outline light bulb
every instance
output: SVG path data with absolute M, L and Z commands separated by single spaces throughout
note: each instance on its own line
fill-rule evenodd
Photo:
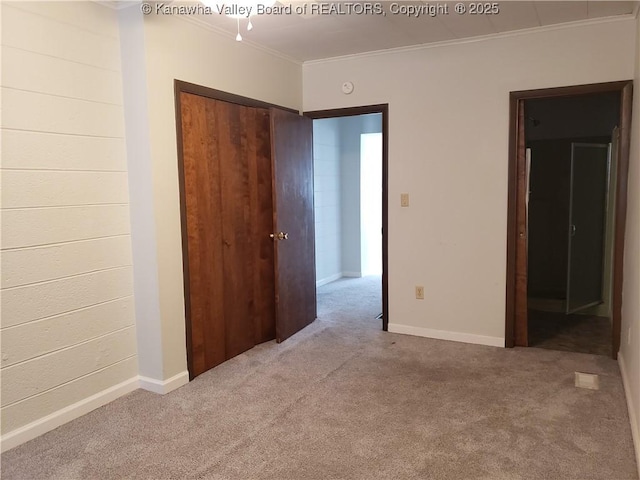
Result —
M 251 31 L 253 29 L 253 25 L 251 21 L 251 18 L 249 17 L 247 28 L 248 31 Z

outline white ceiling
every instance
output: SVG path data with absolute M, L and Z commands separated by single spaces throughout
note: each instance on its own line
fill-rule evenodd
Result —
M 246 31 L 247 19 L 240 20 L 240 31 L 245 41 L 263 46 L 299 61 L 306 61 L 387 49 L 462 39 L 570 22 L 585 21 L 606 17 L 636 14 L 640 2 L 622 1 L 498 1 L 500 12 L 494 15 L 459 15 L 454 12 L 455 2 L 394 2 L 401 5 L 448 5 L 449 14 L 414 17 L 390 13 L 391 1 L 383 1 L 384 15 L 282 15 L 261 15 L 252 17 L 253 31 Z M 236 20 L 220 14 L 194 16 L 194 18 L 220 30 L 235 36 L 237 27 Z M 293 3 L 293 6 L 314 3 L 310 0 L 306 2 L 281 1 L 277 5 Z M 462 2 L 468 5 L 473 2 Z

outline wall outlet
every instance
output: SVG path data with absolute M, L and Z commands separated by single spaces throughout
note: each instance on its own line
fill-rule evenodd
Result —
M 417 286 L 416 285 L 415 290 L 416 299 L 424 300 L 424 287 L 422 286 Z
M 409 194 L 407 193 L 401 193 L 401 207 L 408 207 L 409 205 Z

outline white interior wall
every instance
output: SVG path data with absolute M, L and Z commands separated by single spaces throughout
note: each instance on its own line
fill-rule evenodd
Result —
M 341 227 L 342 264 L 343 276 L 350 277 L 361 277 L 361 253 L 360 182 L 360 150 L 361 116 L 339 117 L 340 138 L 341 212 Z
M 91 2 L 2 2 L 2 324 L 1 328 L 2 370 L 2 450 L 6 450 L 137 387 L 137 360 L 132 278 L 127 167 L 124 143 L 123 110 L 118 31 L 115 11 Z
M 382 113 L 362 115 L 357 117 L 360 122 L 358 135 L 359 143 L 358 151 L 359 161 L 359 190 L 360 194 L 359 205 L 360 235 L 359 253 L 360 257 L 360 272 L 361 276 L 369 274 L 373 271 L 382 271 L 382 150 L 382 137 L 380 136 L 376 154 L 375 172 L 368 171 L 372 166 L 363 164 L 362 134 L 382 134 Z M 378 257 L 372 265 L 367 264 L 366 255 L 374 252 Z M 377 205 L 372 209 L 367 206 L 366 201 L 374 201 Z M 370 252 L 367 243 L 371 243 L 373 247 Z M 373 187 L 366 183 L 373 182 Z M 371 188 L 375 189 L 374 193 Z
M 636 459 L 640 476 L 640 15 L 636 21 L 634 93 L 629 174 L 628 181 L 628 195 L 623 282 L 622 327 L 621 344 L 619 360 L 624 382 L 636 452 Z
M 526 32 L 473 41 L 306 63 L 303 69 L 304 107 L 306 111 L 385 103 L 389 104 L 389 283 L 390 330 L 434 337 L 503 346 L 505 319 L 508 128 L 510 91 L 632 79 L 635 51 L 636 20 L 624 19 Z M 411 193 L 411 207 L 401 209 L 399 199 L 401 191 Z M 354 82 L 355 88 L 351 95 L 343 95 L 340 86 L 346 80 Z M 425 285 L 425 300 L 415 300 L 414 285 Z
M 342 277 L 362 277 L 361 190 L 361 133 L 381 133 L 381 114 L 369 114 L 356 116 L 314 120 L 314 159 L 316 234 L 316 285 L 320 286 Z
M 383 201 L 382 188 L 383 142 L 382 133 L 368 133 L 361 135 L 360 188 L 361 195 L 360 202 L 361 232 L 361 267 L 362 275 L 381 275 L 383 270 L 382 253 L 382 205 Z
M 313 121 L 314 188 L 315 228 L 316 250 L 316 285 L 320 286 L 342 277 L 341 216 L 340 175 L 340 148 L 339 119 L 319 119 Z
M 160 323 L 160 312 L 157 264 L 157 245 L 155 239 L 155 222 L 153 204 L 153 191 L 148 118 L 148 104 L 143 17 L 137 5 L 118 10 L 121 50 L 123 95 L 125 111 L 125 131 L 129 177 L 129 186 L 132 248 L 134 260 L 134 287 L 137 331 L 140 333 L 137 338 L 139 373 L 143 387 L 161 393 L 167 389 L 163 382 L 159 384 L 153 379 L 163 379 L 162 329 Z M 181 380 L 179 376 L 171 382 L 179 384 Z
M 341 201 L 342 223 L 342 262 L 343 276 L 352 277 L 362 277 L 361 232 L 361 190 L 360 186 L 361 172 L 361 133 L 381 133 L 381 114 L 368 114 L 355 116 L 339 118 L 340 138 L 341 173 Z

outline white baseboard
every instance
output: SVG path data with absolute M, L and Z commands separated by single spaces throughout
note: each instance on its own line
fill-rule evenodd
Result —
M 360 272 L 350 272 L 346 271 L 348 272 L 342 272 L 342 276 L 344 277 L 355 278 L 360 278 L 362 277 L 362 273 Z
M 342 273 L 338 273 L 324 278 L 320 280 L 316 281 L 316 287 L 319 287 L 327 284 L 342 278 Z
M 189 382 L 189 375 L 187 370 L 166 380 L 162 381 L 141 376 L 134 377 L 57 411 L 53 413 L 10 432 L 0 438 L 1 451 L 3 452 L 35 438 L 111 402 L 124 395 L 140 388 L 161 394 L 166 394 Z
M 10 432 L 2 436 L 0 440 L 1 450 L 3 452 L 35 438 L 79 417 L 88 413 L 132 391 L 136 390 L 139 386 L 139 378 L 136 376 L 82 400 L 26 425 Z
M 189 381 L 189 376 L 188 371 L 184 371 L 166 380 L 159 380 L 143 376 L 139 376 L 139 384 L 140 388 L 159 394 L 166 394 L 188 383 Z
M 627 372 L 622 353 L 618 352 L 618 362 L 620 370 L 626 398 L 634 446 L 639 478 L 640 476 L 640 432 L 638 428 L 638 419 L 636 416 L 639 406 L 634 405 Z
M 342 273 L 335 274 L 317 281 L 316 282 L 316 287 L 319 287 L 335 281 L 341 278 L 360 278 L 363 276 L 361 272 L 340 272 Z
M 494 337 L 471 334 L 456 332 L 438 330 L 404 325 L 389 323 L 388 328 L 388 332 L 445 340 L 498 347 L 505 347 L 505 340 L 501 337 Z

